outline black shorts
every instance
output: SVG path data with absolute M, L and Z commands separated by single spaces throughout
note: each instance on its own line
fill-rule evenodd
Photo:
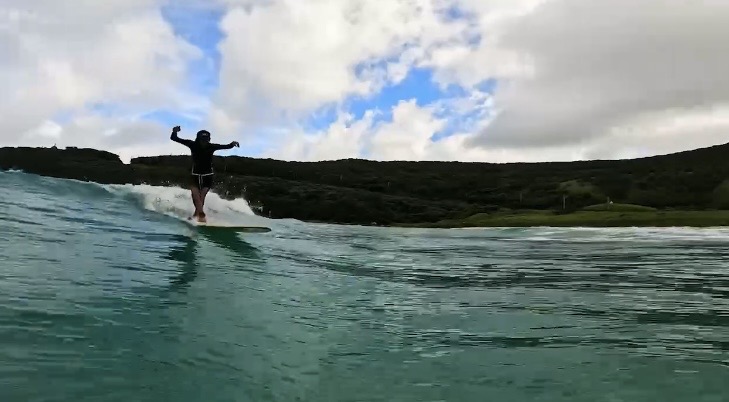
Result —
M 201 190 L 205 188 L 209 189 L 213 187 L 214 182 L 213 178 L 214 174 L 209 174 L 203 175 L 193 174 L 191 184 Z

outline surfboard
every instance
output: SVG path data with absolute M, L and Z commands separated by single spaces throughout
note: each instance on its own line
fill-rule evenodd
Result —
M 220 224 L 210 222 L 202 223 L 195 220 L 188 220 L 188 223 L 198 228 L 206 230 L 213 230 L 230 231 L 250 233 L 263 233 L 270 232 L 272 229 L 264 226 L 230 225 Z
M 267 227 L 257 226 L 219 226 L 202 224 L 197 226 L 202 230 L 230 231 L 250 233 L 266 233 L 271 231 L 271 229 Z

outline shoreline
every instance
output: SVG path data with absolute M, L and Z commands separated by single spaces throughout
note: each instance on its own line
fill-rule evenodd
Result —
M 556 213 L 552 211 L 502 212 L 487 214 L 477 214 L 464 219 L 443 220 L 439 222 L 390 225 L 394 227 L 413 228 L 438 228 L 442 229 L 465 228 L 528 228 L 532 227 L 591 228 L 614 228 L 637 227 L 655 228 L 678 227 L 703 228 L 718 228 L 729 227 L 729 210 L 664 210 L 633 212 L 615 211 L 586 211 L 582 210 L 569 213 Z

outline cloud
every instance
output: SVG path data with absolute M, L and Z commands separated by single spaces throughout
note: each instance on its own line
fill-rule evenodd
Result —
M 168 139 L 169 122 L 181 121 L 187 133 L 204 124 L 220 142 L 238 139 L 250 155 L 305 160 L 353 157 L 414 160 L 523 161 L 634 157 L 723 143 L 729 120 L 729 57 L 723 48 L 723 38 L 729 34 L 729 4 L 722 0 L 695 2 L 678 0 L 391 0 L 379 2 L 366 0 L 187 0 L 171 3 L 161 0 L 79 0 L 73 10 L 54 0 L 6 0 L 0 8 L 0 122 L 0 145 L 62 145 L 92 146 L 124 154 L 181 153 Z M 181 26 L 190 21 L 201 22 L 193 28 Z
M 596 138 L 591 143 L 590 150 L 585 154 L 585 159 L 601 159 L 630 158 L 678 152 L 697 147 L 726 143 L 729 130 L 729 104 L 718 104 L 711 107 L 705 107 L 666 109 L 659 112 L 641 114 L 621 125 L 611 128 L 607 134 Z
M 402 101 L 393 107 L 392 114 L 393 118 L 391 122 L 376 121 L 375 117 L 381 112 L 367 111 L 361 119 L 355 119 L 350 113 L 340 112 L 335 122 L 324 129 L 314 133 L 306 133 L 301 126 L 286 132 L 285 139 L 267 151 L 268 155 L 281 157 L 288 159 L 309 161 L 367 157 L 374 160 L 415 159 L 423 157 L 430 137 L 443 127 L 443 122 L 433 115 L 433 108 L 421 108 L 412 100 Z
M 405 160 L 410 161 L 428 160 L 435 161 L 451 161 L 455 160 L 472 162 L 485 161 L 500 163 L 518 161 L 528 162 L 583 159 L 591 149 L 572 144 L 554 147 L 526 147 L 517 149 L 501 147 L 481 148 L 468 145 L 478 131 L 489 124 L 489 110 L 490 98 L 483 94 L 438 102 L 428 106 L 419 106 L 413 99 L 402 101 L 392 107 L 392 121 L 379 121 L 375 119 L 377 112 L 368 111 L 360 120 L 345 113 L 339 115 L 336 121 L 324 129 L 314 133 L 307 133 L 300 128 L 290 130 L 266 152 L 264 156 L 303 161 L 330 160 L 345 158 L 364 158 L 381 161 Z M 463 119 L 461 127 L 449 136 L 436 138 L 452 122 L 443 116 L 444 112 L 448 116 L 459 113 L 470 114 L 474 109 L 480 111 L 473 120 Z
M 82 1 L 71 9 L 56 1 L 4 2 L 0 12 L 0 42 L 12 51 L 0 54 L 0 74 L 8 78 L 0 81 L 0 121 L 2 125 L 0 140 L 5 145 L 39 145 L 38 132 L 52 133 L 55 141 L 79 144 L 92 143 L 106 149 L 117 149 L 121 144 L 105 141 L 102 132 L 90 132 L 67 122 L 96 109 L 100 115 L 112 113 L 124 118 L 108 119 L 108 127 L 124 125 L 157 108 L 172 108 L 183 112 L 200 100 L 186 92 L 183 85 L 188 61 L 200 57 L 200 50 L 176 37 L 160 13 L 160 2 L 151 0 L 113 1 Z M 145 138 L 131 137 L 124 142 L 137 141 L 144 142 Z
M 462 31 L 462 22 L 446 20 L 443 2 L 427 0 L 391 0 L 386 2 L 325 0 L 303 2 L 296 0 L 279 0 L 255 7 L 233 7 L 223 19 L 221 25 L 226 37 L 220 46 L 223 58 L 220 76 L 221 86 L 215 101 L 228 116 L 238 116 L 242 124 L 257 124 L 299 118 L 328 104 L 337 104 L 352 96 L 366 97 L 377 93 L 383 86 L 403 78 L 415 60 L 416 56 L 430 46 L 450 40 Z
M 224 113 L 246 115 L 249 123 L 256 120 L 281 122 L 286 117 L 304 115 L 323 106 L 359 96 L 375 96 L 383 86 L 395 84 L 415 68 L 432 68 L 434 81 L 443 88 L 455 85 L 467 94 L 478 93 L 486 82 L 495 82 L 492 107 L 496 115 L 481 116 L 471 127 L 479 130 L 453 133 L 454 138 L 433 139 L 439 128 L 456 123 L 463 115 L 442 113 L 434 121 L 428 109 L 394 110 L 416 121 L 404 123 L 405 118 L 393 116 L 392 131 L 372 126 L 372 114 L 355 121 L 345 110 L 332 126 L 316 133 L 306 133 L 286 122 L 292 133 L 281 156 L 296 158 L 364 156 L 390 158 L 437 158 L 503 160 L 506 155 L 518 160 L 560 160 L 635 156 L 720 143 L 716 119 L 694 117 L 703 113 L 716 114 L 715 105 L 728 101 L 727 57 L 720 39 L 728 33 L 729 4 L 716 0 L 699 4 L 675 0 L 636 3 L 628 0 L 517 0 L 391 1 L 385 6 L 368 2 L 319 1 L 306 3 L 283 1 L 233 10 L 222 24 L 229 37 L 221 48 L 225 57 L 219 106 Z M 693 133 L 693 143 L 659 128 L 684 115 L 693 117 L 690 129 L 685 126 L 681 133 Z
M 620 128 L 633 127 L 632 136 L 643 137 L 645 141 L 630 140 L 649 153 L 663 149 L 664 133 L 656 128 L 684 115 L 694 115 L 729 100 L 729 56 L 724 50 L 723 38 L 729 35 L 729 3 L 717 0 L 690 2 L 680 0 L 642 1 L 637 3 L 629 0 L 554 0 L 544 2 L 529 13 L 509 21 L 499 34 L 498 41 L 474 50 L 475 55 L 506 49 L 513 55 L 524 55 L 527 74 L 506 74 L 493 99 L 501 114 L 491 124 L 469 142 L 469 146 L 518 148 L 532 146 L 611 143 L 610 147 L 593 152 L 594 156 L 615 154 L 613 148 L 624 146 L 620 141 L 610 140 Z M 681 149 L 712 144 L 722 140 L 713 135 L 702 136 L 703 129 L 713 130 L 713 125 L 705 126 L 702 119 L 693 119 L 691 140 L 671 138 L 680 142 Z
M 335 122 L 330 125 L 326 130 L 316 133 L 306 133 L 301 127 L 285 131 L 282 136 L 283 140 L 269 147 L 267 154 L 272 157 L 294 160 L 305 160 L 309 161 L 351 158 L 360 158 L 365 139 L 372 129 L 374 112 L 369 111 L 365 114 L 362 119 L 356 120 L 350 114 L 344 113 L 340 114 Z
M 520 79 L 529 78 L 533 74 L 531 56 L 529 52 L 503 43 L 503 38 L 521 19 L 534 13 L 538 6 L 549 0 L 454 0 L 452 4 L 460 10 L 469 24 L 461 37 L 467 39 L 437 46 L 418 60 L 418 66 L 434 68 L 435 72 L 435 80 L 442 86 L 454 84 L 467 88 L 477 86 L 487 80 L 500 79 Z
M 156 122 L 145 120 L 132 120 L 121 118 L 106 117 L 86 112 L 75 116 L 63 125 L 48 120 L 26 132 L 25 138 L 29 145 L 46 147 L 55 146 L 62 148 L 71 146 L 75 147 L 113 150 L 123 162 L 127 163 L 133 158 L 139 156 L 152 156 L 166 153 L 179 154 L 188 154 L 189 150 L 169 141 L 169 128 Z

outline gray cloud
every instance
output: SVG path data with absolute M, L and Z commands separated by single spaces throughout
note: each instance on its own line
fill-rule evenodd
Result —
M 680 0 L 555 0 L 545 2 L 529 15 L 513 20 L 500 37 L 499 46 L 526 56 L 532 61 L 533 76 L 516 78 L 502 83 L 495 95 L 495 104 L 502 111 L 490 126 L 469 142 L 470 146 L 493 147 L 512 147 L 565 145 L 592 141 L 611 133 L 614 128 L 633 124 L 644 115 L 673 109 L 680 114 L 683 109 L 693 111 L 729 102 L 729 57 L 725 42 L 729 34 L 729 2 L 718 0 L 696 2 Z M 686 139 L 684 149 L 693 146 L 690 140 Z M 705 138 L 717 139 L 713 134 Z

